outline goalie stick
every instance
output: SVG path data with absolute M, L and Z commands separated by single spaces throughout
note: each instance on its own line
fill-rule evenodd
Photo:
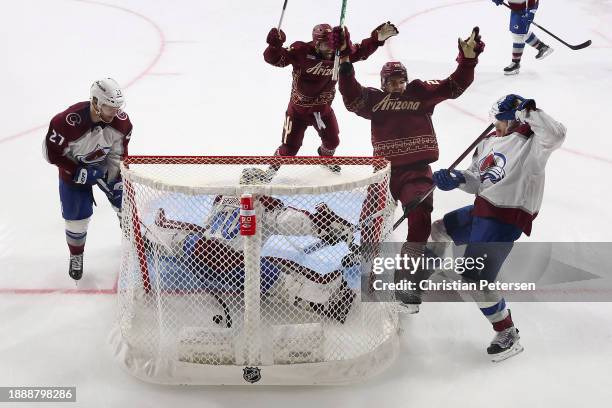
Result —
M 576 45 L 572 45 L 566 42 L 534 21 L 532 21 L 532 24 L 539 28 L 543 31 L 548 34 L 555 39 L 560 42 L 564 45 L 573 50 L 579 50 L 587 47 L 591 45 L 593 41 L 589 40 L 588 40 L 582 43 Z M 511 7 L 506 3 L 501 3 L 507 8 L 511 9 Z

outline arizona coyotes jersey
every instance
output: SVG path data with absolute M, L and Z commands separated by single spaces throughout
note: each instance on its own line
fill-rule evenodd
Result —
M 108 180 L 115 180 L 119 175 L 119 163 L 128 153 L 128 145 L 132 130 L 132 125 L 128 116 L 125 112 L 120 112 L 109 125 L 103 122 L 94 123 L 91 119 L 90 112 L 90 101 L 84 101 L 71 106 L 66 110 L 56 115 L 51 121 L 48 132 L 43 143 L 43 155 L 49 163 L 54 164 L 59 168 L 60 177 L 66 181 L 71 183 L 78 166 L 99 165 L 105 167 L 108 173 Z
M 460 185 L 461 190 L 476 194 L 473 215 L 498 219 L 503 222 L 513 224 L 522 229 L 525 234 L 530 235 L 532 224 L 541 206 L 545 181 L 545 167 L 550 154 L 562 145 L 567 129 L 540 109 L 532 112 L 519 111 L 516 118 L 522 123 L 514 129 L 512 133 L 499 138 L 493 132 L 478 145 L 470 168 L 462 172 L 466 179 L 466 183 Z
M 383 156 L 389 160 L 393 166 L 401 166 L 419 163 L 430 163 L 437 160 L 439 154 L 436 136 L 431 117 L 437 104 L 445 100 L 459 97 L 473 81 L 476 61 L 470 60 L 461 63 L 447 79 L 423 81 L 418 79 L 410 82 L 403 93 L 390 93 L 379 89 L 362 87 L 356 79 L 352 68 L 340 75 L 339 86 L 346 108 L 350 111 L 371 121 L 371 138 L 374 156 Z
M 298 42 L 292 44 L 289 48 L 268 46 L 264 52 L 264 60 L 273 66 L 284 67 L 291 64 L 293 68 L 292 74 L 293 78 L 290 101 L 288 108 L 289 113 L 308 114 L 316 112 L 328 113 L 335 95 L 335 83 L 332 79 L 334 61 L 324 59 L 317 53 L 313 42 Z M 354 44 L 354 50 L 349 57 L 351 61 L 366 60 L 379 46 L 379 41 L 369 38 L 364 40 L 359 44 Z

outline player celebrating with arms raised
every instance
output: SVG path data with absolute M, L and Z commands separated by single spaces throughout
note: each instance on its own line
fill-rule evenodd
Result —
M 524 233 L 530 235 L 533 221 L 538 213 L 542 202 L 545 178 L 545 166 L 552 152 L 562 145 L 566 132 L 566 128 L 540 109 L 536 109 L 536 101 L 509 94 L 495 103 L 491 111 L 491 119 L 497 130 L 479 143 L 470 168 L 464 171 L 442 169 L 435 172 L 433 177 L 437 187 L 445 191 L 459 188 L 476 196 L 474 204 L 451 212 L 433 224 L 431 236 L 434 241 L 453 241 L 457 245 L 468 244 L 464 256 L 475 259 L 481 256 L 485 261 L 482 271 L 471 270 L 462 274 L 462 279 L 494 282 L 500 269 L 516 240 Z M 492 324 L 496 335 L 487 350 L 494 361 L 500 361 L 524 350 L 519 342 L 519 335 L 503 297 L 496 291 L 485 290 L 476 297 L 479 308 Z
M 362 87 L 356 79 L 352 64 L 345 58 L 340 66 L 339 88 L 346 106 L 348 110 L 371 121 L 371 137 L 374 156 L 383 156 L 391 162 L 391 173 L 390 188 L 394 199 L 400 200 L 405 207 L 414 200 L 424 195 L 433 185 L 431 168 L 428 164 L 438 160 L 438 146 L 436 136 L 431 119 L 435 106 L 442 101 L 459 97 L 473 81 L 479 54 L 484 50 L 484 44 L 480 39 L 478 28 L 474 28 L 469 39 L 465 41 L 459 40 L 458 67 L 447 79 L 423 81 L 417 79 L 409 82 L 406 69 L 401 62 L 387 62 L 381 70 L 381 89 Z M 419 258 L 424 252 L 424 248 L 431 231 L 431 212 L 433 208 L 433 197 L 430 195 L 408 214 L 408 231 L 407 240 L 402 249 L 402 254 Z M 409 312 L 417 312 L 421 301 L 418 293 L 399 293 L 398 297 Z M 422 277 L 418 271 L 413 278 L 419 281 Z M 401 271 L 397 271 L 396 280 L 401 279 Z M 371 214 L 361 214 L 366 218 Z
M 114 210 L 120 214 L 122 195 L 122 184 L 119 166 L 120 161 L 127 155 L 127 148 L 132 130 L 132 125 L 126 113 L 120 109 L 125 105 L 123 93 L 116 81 L 110 78 L 104 78 L 93 83 L 90 90 L 90 100 L 73 105 L 53 118 L 43 144 L 43 154 L 48 162 L 57 166 L 59 171 L 59 191 L 63 217 L 65 221 L 66 238 L 70 253 L 69 276 L 76 280 L 81 279 L 83 272 L 83 256 L 89 220 L 93 212 L 94 201 L 92 187 L 95 183 L 105 192 Z
M 286 113 L 281 145 L 277 149 L 274 155 L 287 156 L 295 156 L 301 147 L 305 131 L 310 126 L 314 126 L 321 139 L 321 145 L 318 149 L 319 156 L 333 156 L 339 142 L 339 130 L 336 118 L 331 105 L 334 98 L 336 81 L 332 80 L 334 49 L 332 45 L 332 27 L 328 24 L 318 24 L 313 29 L 311 42 L 294 42 L 288 49 L 282 46 L 286 39 L 285 33 L 275 28 L 271 29 L 267 37 L 268 46 L 264 52 L 264 58 L 267 63 L 278 67 L 293 66 L 293 79 L 290 99 Z M 387 39 L 398 34 L 396 27 L 388 22 L 377 27 L 370 36 L 359 44 L 350 44 L 341 54 L 353 62 L 366 59 L 385 43 Z M 340 170 L 337 165 L 329 168 L 336 172 Z M 350 43 L 349 34 L 345 27 L 346 39 Z M 272 166 L 270 174 L 272 177 L 276 168 Z

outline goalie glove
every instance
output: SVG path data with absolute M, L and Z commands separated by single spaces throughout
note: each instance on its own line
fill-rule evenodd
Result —
M 328 245 L 335 245 L 341 242 L 352 243 L 354 239 L 354 233 L 356 226 L 338 215 L 324 203 L 320 203 L 315 206 L 317 212 L 311 215 L 311 219 L 316 229 L 317 236 Z
M 371 38 L 378 41 L 379 45 L 383 45 L 386 40 L 398 34 L 399 32 L 396 26 L 388 21 L 388 22 L 382 24 L 377 27 L 373 30 L 371 34 Z

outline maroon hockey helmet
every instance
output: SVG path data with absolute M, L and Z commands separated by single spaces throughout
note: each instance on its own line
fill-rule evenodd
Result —
M 322 23 L 324 24 L 319 24 L 313 27 L 312 34 L 313 41 L 316 43 L 325 42 L 329 42 L 331 38 L 332 31 L 332 27 L 328 24 Z
M 397 61 L 391 61 L 384 64 L 382 68 L 380 73 L 381 79 L 381 87 L 384 91 L 385 84 L 389 77 L 396 76 L 402 76 L 408 82 L 408 77 L 406 68 L 401 62 Z

